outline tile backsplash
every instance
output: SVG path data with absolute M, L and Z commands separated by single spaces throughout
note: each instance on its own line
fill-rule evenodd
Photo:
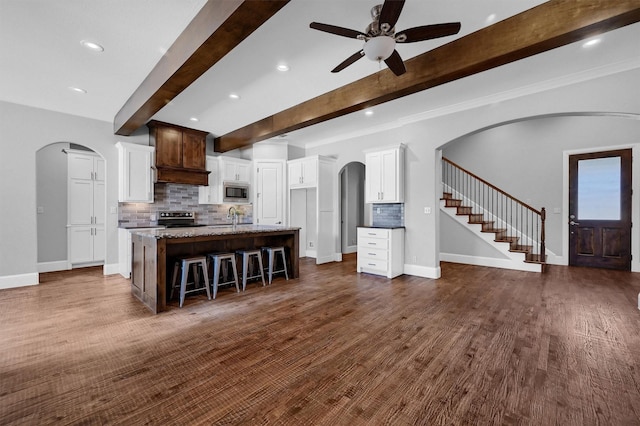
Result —
M 203 224 L 216 224 L 229 223 L 227 216 L 228 211 L 231 206 L 236 207 L 239 215 L 238 223 L 253 223 L 253 206 L 249 204 L 227 204 L 207 205 L 198 203 L 198 186 L 192 185 L 164 183 L 156 183 L 154 188 L 155 194 L 154 203 L 119 203 L 118 214 L 119 225 L 128 227 L 137 226 L 147 226 L 156 224 L 159 211 L 192 211 L 196 213 L 196 223 Z
M 391 203 L 389 204 L 372 204 L 372 226 L 389 227 L 399 227 L 404 226 L 404 203 Z

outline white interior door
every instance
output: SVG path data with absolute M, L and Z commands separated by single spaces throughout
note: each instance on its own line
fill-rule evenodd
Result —
M 255 223 L 262 225 L 281 225 L 285 223 L 284 216 L 284 181 L 283 179 L 284 163 L 276 161 L 256 162 L 256 200 Z

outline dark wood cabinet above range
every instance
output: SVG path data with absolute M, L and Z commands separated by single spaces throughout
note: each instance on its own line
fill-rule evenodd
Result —
M 156 182 L 178 183 L 198 185 L 208 185 L 208 177 L 209 171 L 206 170 L 206 142 L 207 132 L 196 130 L 153 120 L 146 124 L 149 129 L 150 145 L 155 147 Z

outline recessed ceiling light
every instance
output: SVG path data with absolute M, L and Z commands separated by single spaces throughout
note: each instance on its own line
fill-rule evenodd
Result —
M 284 64 L 280 64 L 277 66 L 277 70 L 283 72 L 289 71 L 290 69 L 290 67 L 288 65 Z
M 102 52 L 104 51 L 104 47 L 97 43 L 85 40 L 81 40 L 81 45 L 90 50 L 97 52 Z
M 365 115 L 370 116 L 374 114 L 375 113 L 371 110 L 367 110 L 366 112 L 365 110 Z
M 79 93 L 86 94 L 87 92 L 86 90 L 78 87 L 69 86 L 68 89 L 73 91 L 77 93 Z
M 601 40 L 600 38 L 597 38 L 589 40 L 582 45 L 583 47 L 588 48 L 586 47 L 591 47 L 599 43 Z
M 240 96 L 238 94 L 232 93 L 229 96 L 229 98 L 236 100 L 240 99 Z
M 491 13 L 485 20 L 486 24 L 491 24 L 496 21 L 497 15 L 495 13 Z
M 193 122 L 197 122 L 200 120 L 196 117 L 190 117 L 189 120 Z

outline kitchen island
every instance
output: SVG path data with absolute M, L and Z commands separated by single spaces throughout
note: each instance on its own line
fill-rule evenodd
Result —
M 132 261 L 131 292 L 155 314 L 166 310 L 171 283 L 167 280 L 171 275 L 175 259 L 192 256 L 223 252 L 233 252 L 237 250 L 259 248 L 266 246 L 284 246 L 288 260 L 290 277 L 295 278 L 299 277 L 299 227 L 293 227 L 258 225 L 230 225 L 143 230 L 132 231 Z

